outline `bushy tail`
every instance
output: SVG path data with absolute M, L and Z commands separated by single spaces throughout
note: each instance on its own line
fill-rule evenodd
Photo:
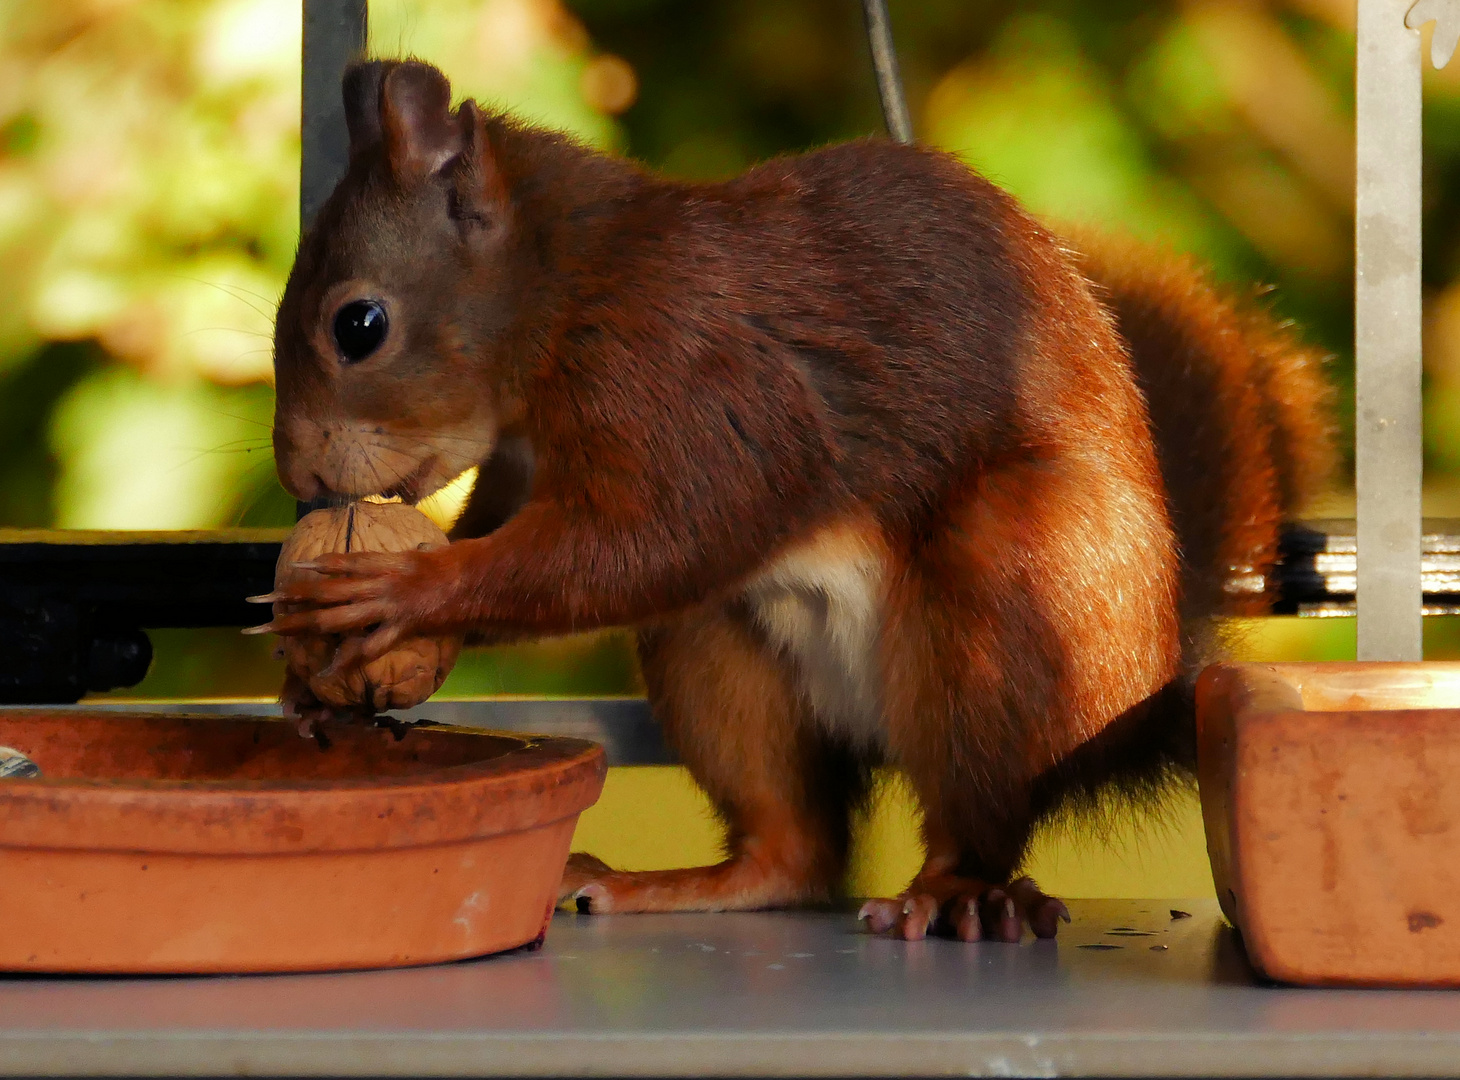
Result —
M 1182 559 L 1183 676 L 1108 726 L 1043 778 L 1033 797 L 1043 813 L 1099 805 L 1102 792 L 1159 799 L 1172 772 L 1195 766 L 1193 678 L 1219 651 L 1211 616 L 1262 613 L 1272 602 L 1265 582 L 1277 558 L 1281 528 L 1328 482 L 1333 462 L 1330 390 L 1321 372 L 1322 356 L 1256 305 L 1243 305 L 1220 293 L 1190 261 L 1104 241 L 1085 244 L 1081 266 L 1113 314 L 1132 357 L 1135 375 L 1148 403 L 1155 443 Z
M 1112 312 L 1131 353 L 1135 374 L 1147 401 L 1160 465 L 1183 561 L 1182 615 L 1188 622 L 1220 614 L 1259 614 L 1271 605 L 1263 583 L 1277 558 L 1280 530 L 1328 481 L 1333 465 L 1330 389 L 1321 372 L 1322 356 L 1256 305 L 1242 305 L 1217 291 L 1192 263 L 1128 246 L 1103 245 L 1082 256 L 1085 271 Z

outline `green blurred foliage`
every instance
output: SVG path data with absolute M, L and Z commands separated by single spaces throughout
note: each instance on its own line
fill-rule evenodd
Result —
M 289 523 L 293 507 L 274 479 L 268 443 L 271 315 L 297 240 L 299 0 L 9 0 L 0 7 L 0 325 L 0 526 L 192 527 Z M 1331 374 L 1343 391 L 1351 385 L 1352 0 L 891 0 L 892 18 L 917 133 L 987 173 L 1052 222 L 1129 233 L 1200 257 L 1233 290 L 1255 294 L 1332 354 Z M 686 178 L 722 178 L 768 156 L 880 131 L 880 117 L 857 0 L 376 0 L 371 42 L 376 54 L 415 54 L 444 66 L 459 91 Z M 1426 75 L 1427 502 L 1431 513 L 1452 513 L 1460 494 L 1460 63 Z M 561 650 L 470 660 L 454 680 L 462 691 L 562 686 L 552 664 L 591 671 L 594 690 L 634 677 L 621 636 Z M 1268 634 L 1261 649 L 1328 654 L 1342 633 L 1333 629 Z M 1436 625 L 1430 637 L 1441 652 L 1460 635 Z M 236 671 L 274 671 L 258 657 L 237 660 Z M 159 660 L 158 685 L 187 682 Z
M 1211 0 L 1201 3 L 1064 0 L 894 0 L 889 7 L 918 136 L 959 154 L 1052 221 L 1135 235 L 1202 258 L 1231 289 L 1255 294 L 1333 354 L 1332 374 L 1342 391 L 1351 385 L 1352 5 L 1341 0 Z M 626 57 L 641 75 L 641 100 L 622 117 L 630 152 L 667 171 L 693 177 L 724 176 L 769 155 L 874 132 L 881 126 L 858 3 L 848 0 L 710 0 L 575 0 L 595 43 Z M 1449 73 L 1430 81 L 1429 126 L 1459 99 L 1460 83 Z M 1447 144 L 1431 155 L 1434 171 L 1457 159 Z M 1441 433 L 1428 447 L 1438 465 L 1452 439 Z M 1350 395 L 1339 393 L 1343 427 L 1351 425 Z M 1438 292 L 1453 276 L 1430 273 Z
M 539 641 L 465 652 L 436 696 L 442 699 L 469 699 L 498 696 L 612 696 L 643 693 L 632 642 L 627 632 L 613 632 Z M 243 638 L 233 629 L 215 628 L 199 630 L 151 630 L 155 661 L 140 685 L 104 696 L 115 698 L 170 699 L 269 697 L 276 693 L 284 677 L 283 663 L 274 656 L 275 642 L 262 638 Z

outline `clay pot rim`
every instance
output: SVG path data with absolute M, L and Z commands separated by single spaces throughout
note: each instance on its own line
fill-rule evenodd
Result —
M 446 766 L 406 776 L 312 781 L 231 780 L 175 781 L 36 778 L 0 784 L 0 847 L 191 854 L 296 854 L 442 845 L 534 828 L 580 813 L 595 801 L 607 768 L 603 748 L 586 740 L 433 724 L 428 731 L 472 738 L 488 736 L 519 744 L 508 751 L 482 761 Z M 106 714 L 120 723 L 145 718 L 180 721 L 200 719 L 189 714 Z M 277 717 L 207 717 L 208 722 L 288 723 Z
M 1207 710 L 1239 711 L 1252 715 L 1319 714 L 1329 716 L 1352 713 L 1364 716 L 1369 723 L 1398 722 L 1405 716 L 1435 712 L 1455 713 L 1454 694 L 1460 687 L 1460 661 L 1227 661 L 1211 664 L 1201 672 L 1196 684 L 1198 729 Z M 1347 677 L 1370 683 L 1368 699 L 1343 700 L 1343 694 L 1355 695 L 1357 687 L 1353 684 L 1333 686 L 1333 680 Z M 1423 700 L 1423 691 L 1439 689 L 1438 679 L 1450 690 L 1450 701 Z M 1410 698 L 1420 692 L 1420 700 L 1402 700 L 1407 691 Z M 1383 675 L 1376 685 L 1370 680 Z
M 463 779 L 514 770 L 521 765 L 521 755 L 530 751 L 544 763 L 575 756 L 574 743 L 580 748 L 597 746 L 588 740 L 510 732 L 448 724 L 433 723 L 416 729 L 423 733 L 485 737 L 518 744 L 505 752 L 485 759 L 397 776 L 365 777 L 327 780 L 260 780 L 210 779 L 189 780 L 149 779 L 145 780 L 35 777 L 27 779 L 26 788 L 78 788 L 102 790 L 150 791 L 247 792 L 285 791 L 298 795 L 347 789 L 393 787 L 438 786 L 439 782 L 422 785 L 422 778 L 439 776 Z M 212 724 L 293 723 L 287 718 L 265 715 L 218 715 L 202 713 L 95 712 L 81 708 L 47 711 L 46 717 L 80 714 L 124 721 L 152 720 L 203 721 Z M 357 731 L 390 731 L 386 728 L 359 727 Z M 24 715 L 24 710 L 15 710 L 11 715 Z M 327 732 L 337 725 L 324 725 Z

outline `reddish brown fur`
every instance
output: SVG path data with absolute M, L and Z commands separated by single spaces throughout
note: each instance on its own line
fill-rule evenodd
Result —
M 630 875 L 606 875 L 590 861 L 576 856 L 563 885 L 569 895 L 596 882 L 588 891 L 600 911 L 695 910 L 779 906 L 829 897 L 842 872 L 849 839 L 845 805 L 859 793 L 858 771 L 841 755 L 818 740 L 783 666 L 756 641 L 743 622 L 718 607 L 706 606 L 682 617 L 641 631 L 641 655 L 645 679 L 667 741 L 717 806 L 727 826 L 727 859 L 713 868 Z M 711 714 L 718 720 L 707 726 L 701 719 Z
M 906 897 L 868 911 L 872 924 L 913 938 L 939 919 L 958 936 L 1016 936 L 1022 922 L 1049 934 L 1062 908 L 1014 875 L 1034 824 L 1069 795 L 1160 773 L 1184 723 L 1180 615 L 1213 611 L 1220 597 L 1198 581 L 1219 562 L 1270 557 L 1279 515 L 1300 485 L 1321 425 L 1299 356 L 1280 333 L 1238 316 L 1190 276 L 1097 274 L 1112 301 L 1103 307 L 1068 251 L 1005 195 L 945 154 L 869 141 L 770 162 L 725 185 L 675 184 L 465 104 L 453 118 L 428 106 L 447 96 L 441 76 L 420 64 L 359 67 L 348 82 L 352 168 L 304 241 L 278 316 L 276 441 L 281 475 L 298 496 L 429 488 L 455 448 L 485 439 L 481 478 L 448 550 L 321 560 L 322 575 L 285 598 L 313 609 L 275 620 L 280 633 L 370 631 L 359 652 L 375 656 L 405 634 L 454 630 L 496 638 L 637 623 L 649 695 L 671 743 L 727 820 L 727 860 L 713 867 L 652 874 L 619 874 L 584 856 L 570 865 L 564 892 L 597 911 L 777 906 L 830 896 L 844 871 L 849 815 L 877 762 L 905 771 L 925 810 L 928 863 Z M 350 295 L 384 299 L 392 336 L 376 356 L 345 364 L 320 334 Z M 1181 580 L 1172 515 L 1196 577 Z M 1141 389 L 1149 394 L 1167 478 L 1163 480 Z M 1189 430 L 1195 465 L 1171 454 Z M 362 439 L 352 456 L 319 448 Z M 378 428 L 392 456 L 371 457 Z
M 1082 266 L 1097 284 L 1131 350 L 1137 380 L 1148 400 L 1159 457 L 1184 558 L 1183 599 L 1191 615 L 1259 613 L 1270 601 L 1264 594 L 1234 595 L 1223 591 L 1235 568 L 1266 575 L 1276 560 L 1277 531 L 1321 486 L 1333 468 L 1329 423 L 1331 389 L 1321 376 L 1321 357 L 1259 311 L 1241 309 L 1216 291 L 1189 260 L 1106 241 L 1093 242 Z

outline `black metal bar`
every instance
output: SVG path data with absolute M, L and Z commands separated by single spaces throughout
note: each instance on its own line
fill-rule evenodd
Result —
M 244 601 L 245 596 L 269 591 L 285 530 L 225 530 L 195 533 L 124 533 L 0 530 L 0 704 L 75 701 L 88 691 L 135 684 L 145 673 L 150 652 L 143 630 L 170 627 L 244 626 L 264 616 Z M 1353 520 L 1294 522 L 1284 530 L 1279 560 L 1265 582 L 1235 575 L 1232 588 L 1238 593 L 1267 590 L 1274 615 L 1353 616 L 1357 542 Z M 1423 525 L 1423 594 L 1425 615 L 1460 614 L 1460 520 L 1426 520 Z
M 134 685 L 146 675 L 152 649 L 144 630 L 153 628 L 246 625 L 261 617 L 243 598 L 270 590 L 284 530 L 228 530 L 206 533 L 124 533 L 0 530 L 0 703 L 73 702 L 87 692 Z
M 913 132 L 904 94 L 888 14 L 886 0 L 862 0 L 869 43 L 885 121 L 889 133 L 895 141 L 906 144 L 913 142 Z

